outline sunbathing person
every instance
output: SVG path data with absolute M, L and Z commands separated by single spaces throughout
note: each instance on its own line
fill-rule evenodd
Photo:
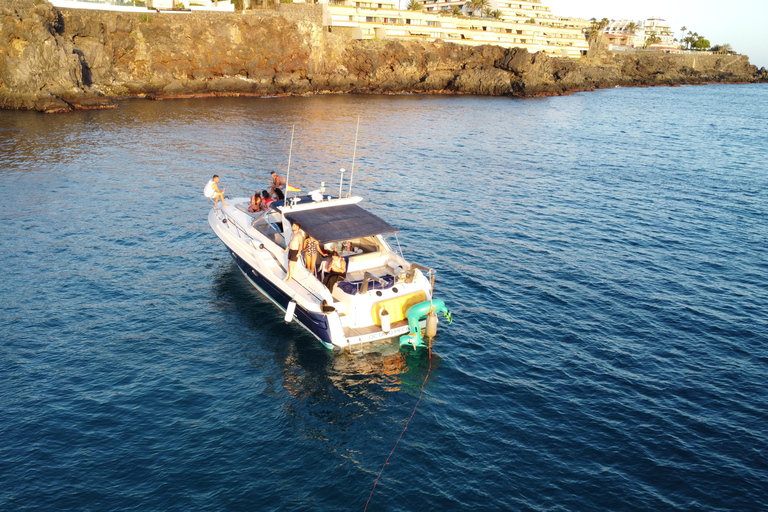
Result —
M 260 193 L 257 190 L 251 198 L 251 201 L 248 208 L 249 212 L 259 212 L 264 210 L 264 204 Z
M 262 194 L 262 202 L 264 205 L 266 209 L 268 209 L 270 205 L 274 200 L 269 194 L 266 190 L 263 190 L 261 194 Z

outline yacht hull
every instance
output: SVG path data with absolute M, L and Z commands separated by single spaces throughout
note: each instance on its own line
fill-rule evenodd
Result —
M 285 312 L 291 299 L 289 295 L 275 285 L 229 247 L 227 246 L 230 253 L 241 272 L 259 292 Z M 303 327 L 312 334 L 327 348 L 332 349 L 333 345 L 327 315 L 309 312 L 304 308 L 297 304 L 294 312 L 295 320 Z

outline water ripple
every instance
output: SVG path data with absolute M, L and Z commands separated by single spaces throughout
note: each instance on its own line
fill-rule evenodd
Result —
M 4 266 L 0 387 L 0 508 L 7 510 L 340 510 L 363 508 L 377 476 L 426 384 L 422 401 L 374 491 L 371 510 L 759 510 L 764 503 L 768 364 L 767 209 L 766 120 L 764 86 L 712 86 L 657 89 L 614 89 L 559 98 L 359 97 L 129 101 L 116 110 L 79 112 L 55 117 L 11 111 L 0 116 L 0 184 L 12 200 L 0 204 L 6 232 L 0 243 Z M 228 192 L 247 194 L 265 187 L 268 170 L 286 171 L 293 127 L 292 180 L 307 188 L 321 182 L 338 191 L 339 168 L 350 170 L 358 115 L 361 129 L 355 156 L 355 187 L 374 211 L 400 228 L 398 242 L 409 257 L 437 268 L 436 292 L 454 312 L 454 324 L 441 323 L 432 354 L 401 351 L 393 343 L 378 343 L 361 354 L 331 354 L 251 289 L 207 226 L 202 184 L 216 171 Z

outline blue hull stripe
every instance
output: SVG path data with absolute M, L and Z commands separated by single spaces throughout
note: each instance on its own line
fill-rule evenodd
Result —
M 227 248 L 232 255 L 235 262 L 256 288 L 269 298 L 280 306 L 283 311 L 286 310 L 291 299 L 290 296 L 274 285 L 270 280 L 266 278 L 235 253 L 231 249 Z M 332 349 L 333 345 L 331 341 L 327 317 L 324 314 L 312 313 L 303 308 L 297 303 L 295 310 L 295 315 L 298 321 L 321 341 L 326 348 Z

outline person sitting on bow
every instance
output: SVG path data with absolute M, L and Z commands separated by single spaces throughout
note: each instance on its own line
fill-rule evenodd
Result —
M 251 201 L 248 208 L 249 212 L 253 213 L 263 211 L 265 208 L 260 192 L 256 191 L 252 197 L 251 196 Z
M 228 206 L 224 201 L 224 189 L 219 189 L 218 185 L 219 177 L 217 174 L 214 174 L 212 179 L 207 183 L 204 189 L 204 195 L 214 201 L 214 209 L 216 209 L 217 204 L 220 199 L 224 207 Z
M 265 209 L 269 209 L 270 204 L 274 201 L 274 200 L 266 190 L 262 190 L 262 202 L 264 205 Z

